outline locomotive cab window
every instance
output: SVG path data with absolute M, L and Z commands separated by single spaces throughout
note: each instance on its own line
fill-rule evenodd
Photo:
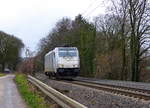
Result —
M 76 57 L 77 56 L 77 52 L 73 51 L 60 51 L 59 54 L 60 57 Z
M 65 48 L 63 49 L 59 49 L 59 56 L 62 57 L 77 57 L 77 50 L 74 48 Z

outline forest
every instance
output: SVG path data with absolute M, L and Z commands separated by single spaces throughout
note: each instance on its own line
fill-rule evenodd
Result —
M 38 45 L 38 50 L 36 56 L 29 59 L 20 64 L 19 70 L 25 72 L 32 73 L 30 74 L 35 74 L 35 72 L 43 72 L 44 60 L 44 55 L 48 52 L 56 47 L 65 45 L 74 46 L 79 49 L 80 56 L 80 60 L 81 69 L 80 76 L 107 79 L 131 81 L 137 81 L 150 82 L 150 68 L 149 70 L 150 62 L 150 51 L 149 53 L 150 43 L 149 41 L 150 37 L 150 5 L 148 0 L 112 0 L 112 6 L 108 8 L 105 15 L 100 15 L 94 18 L 93 17 L 93 21 L 89 21 L 88 19 L 84 18 L 82 14 L 77 15 L 74 20 L 66 17 L 59 20 L 47 36 L 41 39 Z
M 10 70 L 15 70 L 18 63 L 21 62 L 21 50 L 24 46 L 23 42 L 18 38 L 12 35 L 6 33 L 2 31 L 0 31 L 0 72 L 3 72 L 5 68 L 12 69 Z

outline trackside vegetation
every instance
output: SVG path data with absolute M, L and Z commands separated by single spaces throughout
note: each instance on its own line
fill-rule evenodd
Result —
M 5 76 L 5 74 L 4 73 L 0 73 L 0 77 Z
M 15 80 L 17 84 L 19 91 L 21 94 L 26 103 L 28 104 L 29 108 L 50 108 L 46 102 L 43 97 L 41 97 L 37 91 L 33 90 L 27 79 L 26 75 L 22 74 L 17 74 Z

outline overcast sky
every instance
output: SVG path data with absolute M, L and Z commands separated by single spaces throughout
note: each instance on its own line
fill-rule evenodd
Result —
M 84 13 L 83 15 L 87 18 L 95 16 L 99 14 L 104 14 L 105 10 L 103 0 L 0 0 L 0 30 L 5 32 L 9 34 L 12 34 L 18 37 L 24 42 L 25 46 L 30 48 L 32 51 L 37 49 L 37 45 L 39 41 L 42 37 L 45 37 L 54 26 L 57 21 L 63 17 L 68 17 L 72 19 L 73 19 L 80 13 Z

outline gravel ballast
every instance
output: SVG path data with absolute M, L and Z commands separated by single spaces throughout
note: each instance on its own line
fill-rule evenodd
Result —
M 82 104 L 83 104 L 89 108 L 150 108 L 150 101 L 146 101 L 139 99 L 137 99 L 125 96 L 120 95 L 107 92 L 90 88 L 77 85 L 69 83 L 62 82 L 60 81 L 47 79 L 49 78 L 43 74 L 39 73 L 38 73 L 34 76 L 37 78 L 48 85 L 63 93 L 69 97 L 77 101 Z
M 128 87 L 140 89 L 146 90 L 150 90 L 150 83 L 136 82 L 126 81 L 112 80 L 103 80 L 91 78 L 78 77 L 74 79 L 79 80 L 83 81 L 82 80 L 84 81 L 88 81 L 99 84 L 104 84 L 113 85 L 116 86 L 114 85 L 119 86 Z

